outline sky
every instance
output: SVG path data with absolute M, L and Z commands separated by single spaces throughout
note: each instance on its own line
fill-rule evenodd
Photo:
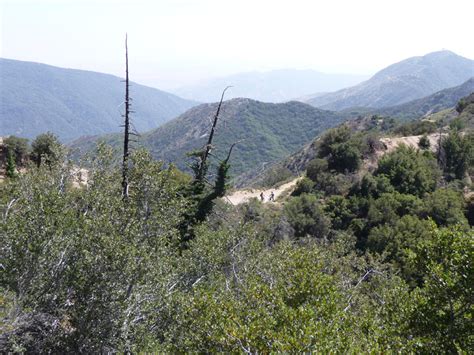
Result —
M 462 56 L 474 59 L 474 46 L 472 42 L 472 15 L 474 11 L 474 1 L 470 0 L 289 0 L 285 1 L 271 0 L 0 0 L 0 57 L 44 63 L 64 67 L 97 71 L 123 76 L 124 64 L 124 37 L 127 32 L 129 40 L 130 74 L 133 81 L 167 90 L 188 85 L 200 80 L 248 71 L 265 71 L 284 68 L 311 69 L 329 73 L 371 74 L 397 61 L 443 49 L 448 49 Z

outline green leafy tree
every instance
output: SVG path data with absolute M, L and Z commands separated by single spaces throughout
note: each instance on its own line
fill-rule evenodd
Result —
M 10 151 L 14 158 L 16 166 L 20 166 L 25 158 L 27 157 L 28 153 L 28 139 L 18 137 L 14 136 L 10 136 L 3 141 L 8 151 Z
M 304 193 L 311 193 L 311 190 L 312 192 L 314 186 L 314 182 L 310 179 L 306 177 L 304 177 L 304 178 L 298 181 L 294 190 L 292 193 L 292 196 L 298 196 Z
M 236 270 L 236 281 L 225 286 L 223 279 L 214 287 L 198 287 L 190 299 L 178 310 L 180 320 L 177 328 L 173 332 L 175 336 L 168 340 L 167 351 L 176 352 L 185 347 L 190 351 L 233 352 L 276 352 L 313 350 L 330 351 L 346 349 L 352 338 L 344 331 L 349 325 L 348 317 L 344 313 L 344 299 L 335 286 L 333 276 L 324 273 L 318 252 L 315 248 L 294 247 L 289 243 L 280 243 L 272 250 L 254 255 L 253 268 L 262 271 L 245 273 L 243 268 Z
M 322 158 L 328 156 L 332 154 L 333 148 L 336 145 L 342 144 L 350 140 L 351 136 L 351 132 L 349 127 L 342 125 L 342 126 L 328 130 L 322 137 L 320 142 L 318 146 L 318 156 Z
M 422 200 L 416 196 L 407 194 L 401 194 L 397 192 L 385 193 L 378 198 L 371 201 L 367 216 L 367 218 L 371 226 L 374 226 L 387 223 L 388 224 L 395 224 L 399 219 L 405 215 L 417 215 L 421 212 L 423 205 Z
M 352 172 L 359 168 L 361 161 L 360 143 L 351 137 L 351 130 L 346 126 L 342 126 L 328 131 L 321 139 L 318 149 L 318 156 L 321 158 L 327 158 L 329 169 L 333 169 L 339 172 L 343 172 L 347 171 Z
M 316 159 L 318 158 L 311 160 L 308 164 L 306 170 L 306 174 L 308 178 L 315 182 L 319 180 L 320 175 L 328 171 L 328 163 L 326 159 Z
M 391 193 L 395 191 L 393 186 L 391 184 L 389 178 L 385 175 L 381 175 L 375 176 L 369 173 L 363 176 L 362 179 L 352 186 L 350 193 L 353 195 L 360 195 L 366 197 L 372 197 L 376 198 L 380 197 L 384 193 Z
M 344 143 L 338 144 L 333 146 L 332 153 L 329 159 L 329 166 L 337 171 L 342 172 L 347 171 L 352 172 L 358 170 L 360 166 L 361 162 L 361 153 L 357 146 L 350 143 Z
M 334 195 L 327 199 L 325 203 L 324 209 L 328 216 L 330 217 L 333 229 L 342 230 L 347 230 L 354 219 L 361 217 L 365 215 L 368 203 L 367 199 L 356 196 L 351 196 L 348 198 L 338 195 Z
M 45 162 L 48 166 L 57 162 L 61 159 L 62 151 L 62 147 L 58 139 L 55 135 L 49 132 L 48 133 L 42 134 L 36 137 L 31 146 L 31 159 L 39 166 Z
M 43 164 L 37 169 L 31 169 L 8 185 L 9 204 L 2 220 L 0 257 L 2 261 L 1 285 L 15 295 L 16 318 L 8 325 L 13 328 L 2 338 L 3 350 L 18 348 L 28 352 L 99 352 L 111 349 L 129 351 L 131 341 L 141 329 L 135 320 L 148 317 L 151 300 L 165 295 L 175 275 L 170 271 L 176 254 L 173 241 L 177 240 L 181 213 L 187 204 L 178 194 L 182 188 L 172 169 L 162 169 L 162 164 L 152 160 L 149 154 L 138 151 L 131 156 L 129 203 L 122 204 L 120 171 L 113 163 L 110 151 L 102 147 L 101 152 L 90 165 L 88 188 L 72 187 L 71 166 L 64 162 L 49 166 Z
M 410 215 L 405 215 L 392 224 L 386 224 L 373 228 L 368 236 L 367 245 L 368 249 L 376 252 L 384 256 L 384 261 L 393 263 L 400 270 L 405 279 L 413 285 L 420 281 L 420 275 L 417 268 L 410 262 L 414 255 L 414 249 L 421 241 L 429 237 L 430 226 L 429 222 Z
M 444 171 L 448 180 L 459 179 L 464 179 L 467 171 L 474 163 L 474 134 L 468 134 L 463 137 L 458 131 L 452 131 L 447 137 L 443 139 L 441 143 L 445 158 Z

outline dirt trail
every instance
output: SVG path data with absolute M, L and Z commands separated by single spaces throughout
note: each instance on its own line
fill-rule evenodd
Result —
M 292 189 L 301 178 L 302 177 L 298 177 L 291 181 L 282 185 L 277 188 L 263 189 L 239 190 L 234 192 L 230 195 L 224 197 L 224 200 L 233 205 L 236 205 L 248 202 L 252 198 L 256 198 L 260 199 L 260 195 L 263 191 L 264 199 L 263 203 L 269 203 L 269 198 L 272 192 L 274 193 L 274 199 L 277 200 L 280 195 L 287 190 Z

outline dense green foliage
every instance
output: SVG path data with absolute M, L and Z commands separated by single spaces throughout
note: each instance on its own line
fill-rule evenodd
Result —
M 419 148 L 425 150 L 429 149 L 431 144 L 429 139 L 427 135 L 425 133 L 419 140 L 418 144 Z
M 350 129 L 346 126 L 341 126 L 341 127 L 330 130 L 322 137 L 319 147 L 318 155 L 322 158 L 327 158 L 327 162 L 328 168 L 340 172 L 348 171 L 349 172 L 353 172 L 359 168 L 361 161 L 361 153 L 359 149 L 357 140 L 352 138 Z
M 33 141 L 31 145 L 31 160 L 39 166 L 44 163 L 50 165 L 56 163 L 60 159 L 62 148 L 57 137 L 50 132 L 38 135 Z
M 448 180 L 459 179 L 464 179 L 465 175 L 474 163 L 474 134 L 468 134 L 462 137 L 457 131 L 453 131 L 442 141 L 443 157 L 445 159 L 443 168 L 444 168 Z
M 6 175 L 7 177 L 12 178 L 16 176 L 16 165 L 14 156 L 11 150 L 9 149 L 7 150 L 6 163 L 6 168 L 5 166 Z
M 435 158 L 428 153 L 422 153 L 406 146 L 402 145 L 394 152 L 386 155 L 379 161 L 379 165 L 375 175 L 377 176 L 382 175 L 387 177 L 393 187 L 398 191 L 402 193 L 407 193 L 420 196 L 427 192 L 435 190 L 437 178 L 439 174 Z
M 10 136 L 4 139 L 4 144 L 9 152 L 13 157 L 16 165 L 21 165 L 27 157 L 29 150 L 28 143 L 28 139 L 18 137 L 14 136 Z
M 447 160 L 439 159 L 429 150 L 422 151 L 402 145 L 379 158 L 375 131 L 357 133 L 344 126 L 328 132 L 315 143 L 318 149 L 293 194 L 284 201 L 264 204 L 255 199 L 236 207 L 225 202 L 229 167 L 233 159 L 210 165 L 209 173 L 217 172 L 213 182 L 190 178 L 172 166 L 167 168 L 142 149 L 131 155 L 129 198 L 124 202 L 121 193 L 121 174 L 110 147 L 101 144 L 88 163 L 89 173 L 87 184 L 78 183 L 74 168 L 61 153 L 0 185 L 0 258 L 1 262 L 0 285 L 0 351 L 7 352 L 95 353 L 100 352 L 197 352 L 254 353 L 285 352 L 344 353 L 469 353 L 474 346 L 472 315 L 474 275 L 473 200 L 464 200 L 470 187 L 467 175 L 472 168 L 472 150 L 445 149 Z M 444 162 L 466 156 L 466 168 L 461 181 Z M 459 144 L 470 144 L 469 134 L 452 130 L 446 140 Z M 357 157 L 358 164 L 347 166 L 347 156 Z M 366 164 L 378 158 L 377 165 Z

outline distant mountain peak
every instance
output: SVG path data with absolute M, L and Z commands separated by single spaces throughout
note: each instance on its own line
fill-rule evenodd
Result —
M 428 58 L 434 58 L 453 57 L 460 57 L 465 58 L 457 54 L 452 51 L 446 49 L 442 49 L 442 50 L 431 52 L 424 55 L 423 57 Z
M 318 96 L 305 101 L 314 106 L 332 110 L 341 110 L 353 107 L 379 108 L 397 105 L 430 95 L 440 90 L 460 85 L 474 75 L 474 61 L 463 57 L 447 50 L 442 50 L 421 56 L 409 58 L 393 64 L 381 70 L 368 80 L 355 86 Z

